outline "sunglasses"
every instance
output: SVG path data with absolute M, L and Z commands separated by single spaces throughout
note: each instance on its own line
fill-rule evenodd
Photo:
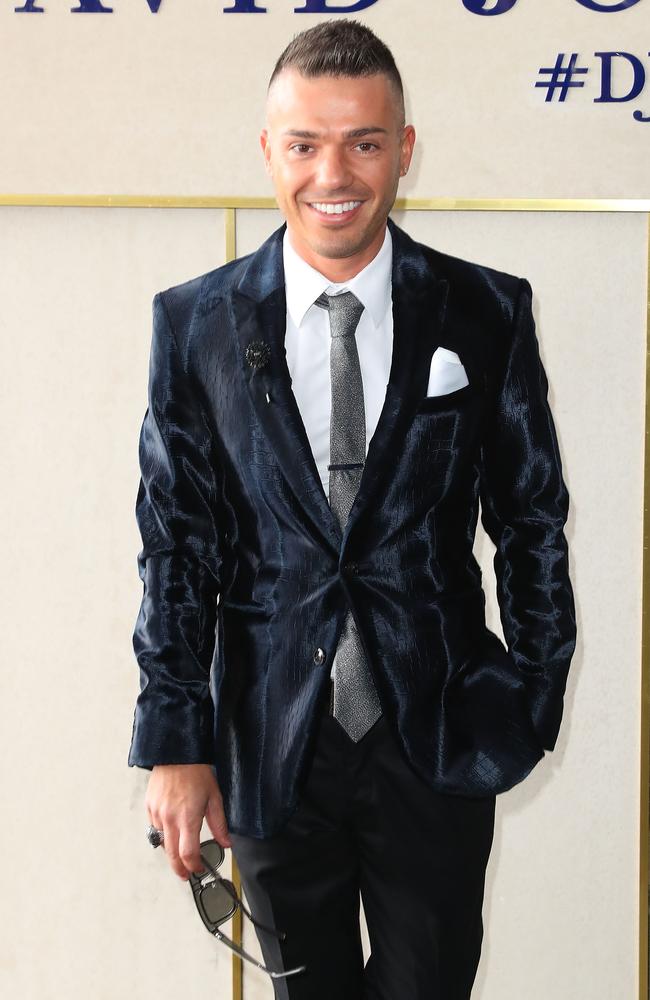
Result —
M 232 917 L 238 908 L 244 913 L 255 927 L 269 933 L 282 940 L 286 937 L 285 932 L 280 932 L 257 921 L 252 915 L 238 895 L 232 882 L 222 877 L 217 870 L 224 861 L 225 852 L 222 846 L 214 840 L 207 840 L 200 843 L 200 855 L 205 871 L 190 874 L 189 882 L 197 909 L 205 926 L 211 934 L 230 948 L 243 959 L 253 964 L 273 978 L 284 978 L 306 970 L 306 966 L 299 966 L 289 970 L 279 972 L 269 969 L 219 930 L 220 925 Z

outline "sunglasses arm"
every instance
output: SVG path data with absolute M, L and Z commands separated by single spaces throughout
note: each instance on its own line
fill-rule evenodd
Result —
M 269 969 L 224 934 L 218 928 L 213 931 L 214 936 L 219 940 L 223 942 L 242 958 L 250 962 L 273 978 L 284 978 L 306 970 L 306 966 L 301 966 L 282 972 L 276 972 Z

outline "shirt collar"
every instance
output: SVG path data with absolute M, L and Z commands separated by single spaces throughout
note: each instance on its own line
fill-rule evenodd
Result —
M 333 283 L 304 260 L 291 245 L 287 230 L 283 238 L 283 256 L 287 309 L 294 324 L 299 327 L 316 298 L 325 290 L 332 294 L 345 290 L 352 291 L 369 312 L 376 328 L 380 325 L 391 303 L 392 239 L 387 225 L 383 244 L 373 260 L 347 282 Z

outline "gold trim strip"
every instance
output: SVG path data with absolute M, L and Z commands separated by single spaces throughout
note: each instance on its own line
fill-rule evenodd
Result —
M 233 951 L 232 958 L 232 1000 L 243 1000 L 243 959 Z M 233 918 L 233 941 L 241 947 L 243 946 L 243 920 L 241 908 L 237 908 Z M 231 852 L 231 881 L 240 899 L 242 890 L 240 873 L 235 859 Z
M 224 218 L 225 256 L 226 263 L 232 260 L 236 257 L 236 206 L 230 205 L 225 208 Z M 243 959 L 233 951 L 232 958 L 232 1000 L 243 1000 Z M 237 908 L 233 917 L 232 934 L 233 940 L 239 947 L 243 947 L 243 917 L 241 909 Z M 231 849 L 231 881 L 240 899 L 242 894 L 241 875 L 235 857 Z
M 649 894 L 650 834 L 650 216 L 648 222 L 647 321 L 646 358 L 645 441 L 644 474 L 643 566 L 642 571 L 642 609 L 641 690 L 641 710 L 640 811 L 639 919 L 639 1000 L 647 1000 L 649 983 L 649 918 L 648 914 Z
M 277 207 L 274 197 L 193 196 L 75 194 L 0 194 L 0 207 L 86 207 L 151 208 L 273 209 Z M 629 212 L 650 213 L 650 199 L 464 199 L 445 198 L 423 199 L 399 198 L 395 203 L 395 211 L 488 211 L 545 212 L 549 211 L 568 212 Z
M 494 211 L 539 212 L 555 211 L 560 212 L 636 212 L 643 213 L 650 212 L 650 199 L 550 199 L 546 198 L 532 199 L 406 199 L 396 199 L 394 210 L 421 211 Z
M 227 262 L 233 260 L 236 256 L 236 209 L 232 207 L 225 209 L 225 253 Z

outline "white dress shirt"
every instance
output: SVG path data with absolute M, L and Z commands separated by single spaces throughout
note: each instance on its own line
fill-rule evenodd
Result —
M 331 404 L 330 347 L 331 339 L 328 311 L 313 304 L 321 293 L 336 294 L 350 290 L 365 307 L 355 333 L 363 386 L 366 422 L 366 453 L 384 403 L 392 359 L 393 329 L 391 282 L 392 264 L 392 239 L 387 227 L 386 234 L 381 248 L 373 260 L 354 277 L 344 283 L 334 283 L 308 264 L 293 248 L 285 231 L 283 246 L 283 256 L 287 309 L 285 346 L 287 363 L 292 380 L 292 386 L 326 495 L 329 496 L 330 426 Z

